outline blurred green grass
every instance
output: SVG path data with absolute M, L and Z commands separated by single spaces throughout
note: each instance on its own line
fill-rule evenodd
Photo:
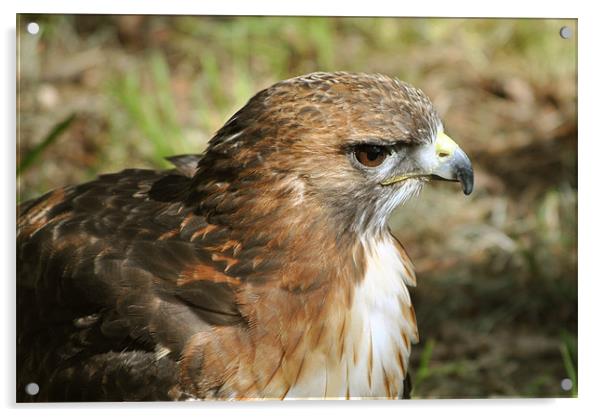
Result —
M 341 70 L 386 73 L 421 87 L 434 101 L 446 124 L 446 130 L 467 150 L 476 168 L 476 193 L 467 199 L 447 184 L 427 186 L 421 197 L 398 210 L 390 223 L 417 265 L 419 284 L 413 292 L 421 335 L 428 342 L 415 345 L 411 369 L 415 377 L 414 395 L 421 398 L 523 396 L 576 396 L 577 380 L 577 288 L 576 59 L 576 39 L 562 40 L 557 33 L 564 24 L 576 30 L 576 20 L 253 17 L 20 15 L 18 24 L 19 82 L 19 161 L 38 155 L 18 179 L 19 200 L 26 200 L 56 187 L 88 180 L 100 173 L 134 166 L 163 168 L 165 155 L 200 152 L 215 131 L 256 92 L 279 80 L 313 71 Z M 47 146 L 40 146 L 69 114 L 76 114 L 75 120 Z M 39 23 L 43 31 L 35 37 L 26 33 L 25 23 L 34 20 Z M 574 388 L 567 393 L 560 388 L 561 379 L 572 378 Z

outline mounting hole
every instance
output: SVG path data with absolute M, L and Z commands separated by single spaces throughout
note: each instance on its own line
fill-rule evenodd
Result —
M 561 38 L 566 39 L 568 39 L 572 37 L 572 30 L 571 28 L 567 26 L 562 26 L 559 32 Z
M 565 391 L 569 391 L 572 389 L 573 385 L 573 383 L 571 379 L 567 378 L 563 379 L 562 378 L 561 384 L 560 382 L 561 388 Z
M 35 35 L 39 33 L 40 29 L 40 27 L 37 23 L 33 22 L 29 22 L 31 23 L 28 23 L 26 28 L 27 32 L 31 34 L 31 35 Z
M 31 382 L 32 383 L 28 383 L 25 388 L 25 391 L 28 395 L 33 396 L 37 395 L 39 393 L 40 389 L 39 385 L 37 383 Z

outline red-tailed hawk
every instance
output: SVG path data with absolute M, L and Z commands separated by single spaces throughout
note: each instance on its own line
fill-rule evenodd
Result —
M 410 85 L 383 75 L 316 73 L 280 82 L 258 93 L 219 130 L 203 154 L 171 158 L 176 168 L 168 171 L 130 169 L 79 185 L 61 188 L 19 206 L 17 243 L 18 297 L 17 397 L 19 401 L 63 401 L 220 399 L 349 398 L 397 398 L 409 390 L 406 378 L 411 344 L 418 340 L 415 316 L 407 287 L 416 285 L 412 265 L 401 244 L 391 235 L 386 221 L 394 208 L 419 190 L 432 177 L 461 182 L 465 194 L 472 192 L 473 174 L 468 156 L 443 132 L 442 123 L 427 96 Z M 33 397 L 26 393 L 25 385 L 37 382 L 41 391 Z

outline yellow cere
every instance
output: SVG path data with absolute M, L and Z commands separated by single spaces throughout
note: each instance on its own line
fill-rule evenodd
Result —
M 455 149 L 459 147 L 458 144 L 441 130 L 437 135 L 435 145 L 435 149 L 437 156 L 443 157 L 447 156 L 452 155 Z

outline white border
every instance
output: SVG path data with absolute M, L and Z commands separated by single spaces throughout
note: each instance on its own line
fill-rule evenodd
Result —
M 598 390 L 600 386 L 600 311 L 598 307 L 602 276 L 599 272 L 598 241 L 595 237 L 602 232 L 599 199 L 602 189 L 596 168 L 599 164 L 600 153 L 598 147 L 602 140 L 599 127 L 602 67 L 600 62 L 599 41 L 602 37 L 600 19 L 591 1 L 547 1 L 536 4 L 522 0 L 507 0 L 486 6 L 473 0 L 431 1 L 426 0 L 398 2 L 374 0 L 359 3 L 306 0 L 293 2 L 277 1 L 183 1 L 147 0 L 143 2 L 127 0 L 80 1 L 57 0 L 19 0 L 18 4 L 2 2 L 2 66 L 0 80 L 3 97 L 0 113 L 3 136 L 1 143 L 3 156 L 2 179 L 4 201 L 1 205 L 4 237 L 0 263 L 5 266 L 2 297 L 5 338 L 1 345 L 0 403 L 9 414 L 79 416 L 83 412 L 91 416 L 104 416 L 113 410 L 122 410 L 133 416 L 164 415 L 168 410 L 187 415 L 253 416 L 280 415 L 305 416 L 309 413 L 340 413 L 344 415 L 388 414 L 395 415 L 419 415 L 460 414 L 464 416 L 506 416 L 510 413 L 545 413 L 546 417 L 558 415 L 581 415 L 591 410 L 600 410 Z M 298 402 L 294 403 L 208 404 L 81 405 L 36 407 L 14 405 L 14 286 L 15 118 L 15 16 L 16 12 L 77 13 L 114 13 L 182 14 L 319 15 L 358 16 L 367 15 L 478 17 L 525 17 L 578 18 L 579 54 L 579 315 L 579 400 L 443 400 L 396 403 L 366 402 L 342 403 Z
M 146 0 L 142 3 L 138 1 L 130 0 L 82 1 L 62 0 L 45 1 L 41 0 L 20 0 L 16 10 L 22 13 L 44 12 L 65 13 L 109 13 L 122 14 L 135 13 L 158 14 L 227 14 L 250 15 L 321 15 L 344 16 L 378 16 L 382 15 L 401 16 L 416 16 L 483 17 L 487 16 L 512 17 L 575 18 L 580 10 L 575 1 L 546 1 L 544 6 L 538 7 L 522 0 L 509 0 L 488 4 L 486 8 L 468 0 L 458 0 L 451 2 L 426 0 L 407 2 L 395 2 L 384 0 L 372 0 L 368 2 L 354 2 L 313 0 L 297 1 L 265 0 L 248 1 L 242 0 L 200 1 L 180 1 Z

